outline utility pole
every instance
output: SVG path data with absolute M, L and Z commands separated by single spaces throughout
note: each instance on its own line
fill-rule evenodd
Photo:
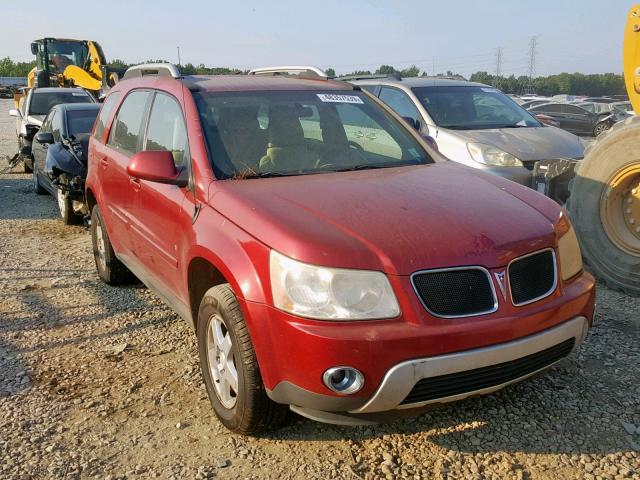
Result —
M 495 71 L 495 75 L 493 83 L 493 87 L 500 88 L 502 71 L 503 47 L 497 47 L 495 55 L 496 62 Z
M 536 74 L 536 57 L 538 42 L 538 36 L 531 36 L 529 44 L 529 78 L 528 85 L 524 93 L 529 94 L 535 94 L 534 81 Z
M 178 61 L 178 65 L 182 66 L 181 65 L 180 52 L 180 48 L 181 47 L 177 46 Z

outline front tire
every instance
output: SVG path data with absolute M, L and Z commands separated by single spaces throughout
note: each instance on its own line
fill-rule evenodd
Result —
M 64 225 L 76 225 L 81 223 L 82 217 L 75 213 L 73 206 L 73 200 L 67 195 L 65 195 L 64 191 L 58 188 L 56 191 L 56 197 L 60 214 Z
M 243 434 L 253 434 L 274 428 L 284 420 L 288 411 L 287 406 L 275 403 L 267 396 L 247 326 L 239 307 L 236 297 L 227 283 L 210 288 L 205 294 L 200 305 L 197 322 L 199 358 L 203 377 L 207 392 L 216 415 L 223 425 L 232 431 Z
M 104 282 L 112 286 L 130 283 L 136 278 L 116 256 L 109 239 L 98 205 L 95 205 L 92 210 L 91 219 L 91 233 L 94 257 L 98 275 Z

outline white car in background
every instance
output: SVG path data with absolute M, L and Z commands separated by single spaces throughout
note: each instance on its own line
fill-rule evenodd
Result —
M 16 131 L 19 151 L 24 163 L 25 172 L 29 173 L 33 172 L 33 159 L 31 151 L 32 143 L 35 135 L 42 125 L 44 119 L 54 105 L 68 103 L 96 103 L 95 98 L 80 88 L 69 88 L 54 87 L 50 88 L 42 88 L 30 89 L 25 97 L 20 98 L 19 109 L 11 109 L 9 112 L 11 116 L 16 117 Z
M 401 116 L 423 136 L 433 138 L 440 152 L 453 161 L 503 177 L 542 192 L 562 203 L 568 196 L 568 182 L 572 178 L 575 165 L 584 155 L 584 145 L 579 137 L 553 126 L 544 125 L 531 113 L 523 109 L 512 99 L 497 89 L 480 83 L 432 77 L 399 78 L 394 76 L 362 76 L 340 78 L 361 87 L 380 99 Z

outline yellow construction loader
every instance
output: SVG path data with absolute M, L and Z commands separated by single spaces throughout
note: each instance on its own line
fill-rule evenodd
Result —
M 624 35 L 623 60 L 626 88 L 636 115 L 616 124 L 585 151 L 585 156 L 576 169 L 576 175 L 571 184 L 567 209 L 578 235 L 584 257 L 596 275 L 610 287 L 636 296 L 640 295 L 640 116 L 640 60 L 640 4 L 636 4 L 629 10 Z
M 97 42 L 89 40 L 82 40 L 51 38 L 42 38 L 31 43 L 31 51 L 36 57 L 36 66 L 28 73 L 28 88 L 43 87 L 79 87 L 83 88 L 99 98 L 102 92 L 117 82 L 119 75 L 123 74 L 125 69 L 116 68 L 107 66 L 105 57 L 101 47 Z M 14 99 L 17 105 L 21 95 L 17 95 Z

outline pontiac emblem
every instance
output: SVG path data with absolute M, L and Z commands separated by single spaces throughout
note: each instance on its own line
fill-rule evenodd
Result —
M 506 302 L 507 299 L 506 292 L 505 275 L 505 271 L 501 271 L 503 272 L 493 272 L 503 297 Z

